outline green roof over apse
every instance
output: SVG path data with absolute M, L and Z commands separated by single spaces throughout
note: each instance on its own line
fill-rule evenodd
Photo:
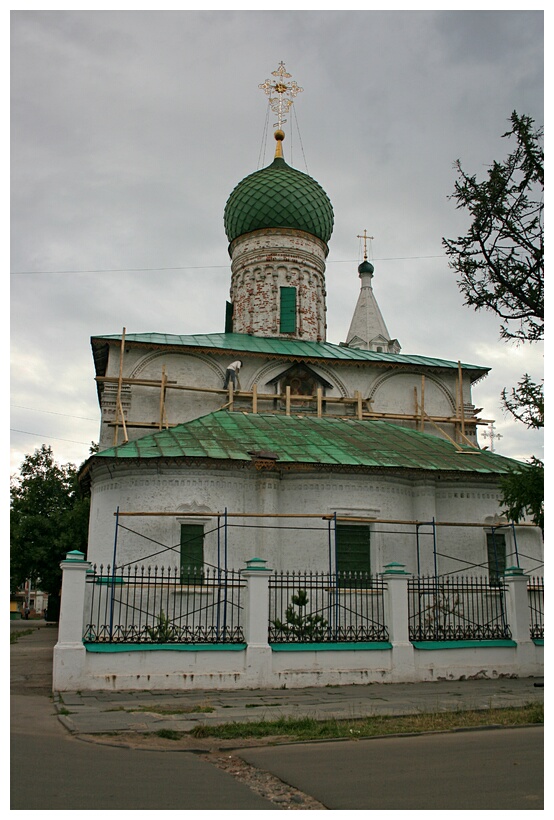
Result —
M 187 335 L 156 333 L 139 333 L 125 335 L 126 344 L 156 347 L 171 347 L 177 349 L 189 347 L 206 352 L 221 352 L 237 354 L 247 354 L 292 360 L 313 361 L 324 360 L 336 362 L 355 363 L 373 362 L 388 365 L 413 367 L 418 366 L 448 369 L 458 369 L 458 363 L 453 361 L 416 355 L 395 354 L 357 349 L 325 342 L 316 342 L 256 336 L 246 334 L 230 333 Z M 121 334 L 111 335 L 93 336 L 91 340 L 97 365 L 98 374 L 102 374 L 102 361 L 106 359 L 103 349 L 107 343 L 121 343 Z M 462 362 L 461 366 L 464 371 L 470 371 L 472 380 L 485 376 L 491 368 Z
M 254 452 L 271 452 L 279 456 L 277 465 L 300 464 L 335 467 L 407 469 L 488 475 L 506 473 L 520 462 L 489 452 L 465 446 L 461 453 L 447 440 L 382 421 L 356 420 L 294 415 L 250 414 L 240 412 L 218 411 L 169 429 L 160 431 L 100 452 L 91 457 L 91 461 L 110 459 L 130 460 L 137 459 L 169 459 L 194 458 L 249 462 Z
M 244 178 L 233 190 L 226 204 L 224 214 L 224 226 L 229 242 L 244 234 L 257 230 L 271 228 L 290 228 L 304 231 L 320 238 L 326 244 L 332 234 L 334 217 L 331 202 L 323 189 L 312 177 L 289 166 L 282 157 L 277 157 L 271 165 Z

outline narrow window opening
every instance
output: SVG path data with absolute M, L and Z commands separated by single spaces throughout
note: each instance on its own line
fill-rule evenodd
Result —
M 297 289 L 294 287 L 280 287 L 280 333 L 295 333 L 296 329 L 296 317 L 297 295 Z
M 358 585 L 371 586 L 370 536 L 370 525 L 338 524 L 336 530 L 336 562 L 337 570 L 342 577 L 339 582 L 341 586 L 348 586 L 348 577 L 356 577 Z
M 489 572 L 489 580 L 491 585 L 498 586 L 502 582 L 506 568 L 506 538 L 504 534 L 493 532 L 487 534 L 487 553 Z
M 184 583 L 198 584 L 202 583 L 202 579 L 204 559 L 204 526 L 200 524 L 181 524 L 180 556 L 181 566 L 181 577 Z

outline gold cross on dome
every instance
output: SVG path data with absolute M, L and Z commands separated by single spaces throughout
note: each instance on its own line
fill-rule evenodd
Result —
M 276 70 L 272 72 L 272 76 L 277 79 L 273 81 L 266 79 L 264 83 L 257 86 L 263 90 L 269 98 L 269 103 L 272 111 L 277 114 L 278 122 L 272 126 L 281 129 L 283 124 L 287 121 L 284 116 L 289 110 L 293 103 L 293 99 L 299 93 L 304 90 L 294 80 L 287 82 L 292 75 L 287 72 L 283 61 L 281 61 Z M 278 96 L 271 96 L 275 94 Z
M 365 228 L 364 231 L 363 235 L 357 235 L 357 238 L 363 239 L 364 241 L 364 261 L 367 261 L 367 240 L 373 240 L 374 238 L 373 236 L 369 236 L 367 235 L 367 231 Z

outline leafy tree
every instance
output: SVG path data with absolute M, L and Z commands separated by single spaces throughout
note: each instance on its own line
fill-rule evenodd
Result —
M 12 478 L 10 490 L 11 548 L 11 581 L 12 589 L 22 585 L 28 578 L 36 586 L 53 595 L 58 595 L 61 585 L 61 572 L 59 564 L 68 551 L 76 549 L 86 552 L 89 510 L 89 499 L 82 496 L 79 489 L 76 468 L 73 464 L 57 465 L 50 446 L 43 446 L 24 458 L 18 476 Z
M 544 464 L 533 456 L 524 468 L 517 470 L 513 470 L 501 483 L 503 494 L 503 503 L 507 505 L 504 513 L 513 521 L 517 522 L 527 516 L 544 531 Z
M 501 318 L 500 333 L 502 339 L 519 343 L 541 341 L 544 333 L 544 232 L 543 225 L 544 155 L 542 144 L 543 130 L 536 127 L 533 118 L 513 111 L 510 119 L 511 127 L 502 137 L 516 139 L 516 146 L 503 162 L 495 162 L 489 167 L 486 178 L 482 181 L 464 171 L 459 160 L 454 164 L 458 175 L 453 196 L 458 209 L 467 209 L 472 221 L 467 234 L 456 239 L 442 239 L 452 268 L 458 273 L 458 286 L 465 298 L 465 304 L 477 310 L 485 309 L 493 312 Z M 542 506 L 543 464 L 533 456 L 528 465 L 512 473 L 501 485 L 504 493 L 503 502 L 508 505 L 506 512 L 516 522 L 528 514 L 542 527 Z M 503 390 L 502 397 L 504 407 L 518 420 L 533 429 L 543 428 L 544 422 L 544 402 L 543 383 L 534 383 L 526 372 L 514 388 Z
M 543 338 L 544 316 L 544 240 L 543 223 L 544 155 L 542 145 L 542 129 L 534 130 L 534 120 L 527 116 L 520 116 L 514 111 L 511 116 L 511 129 L 502 137 L 516 137 L 517 146 L 504 162 L 495 162 L 488 170 L 487 178 L 481 182 L 464 171 L 458 159 L 455 164 L 458 175 L 453 196 L 458 209 L 466 209 L 473 220 L 467 234 L 454 240 L 442 239 L 451 265 L 459 274 L 458 285 L 465 298 L 465 303 L 477 310 L 484 309 L 494 312 L 501 318 L 500 336 L 506 340 L 537 341 Z
M 512 414 L 515 418 L 525 424 L 529 429 L 541 429 L 544 425 L 544 401 L 543 382 L 539 385 L 532 381 L 528 374 L 524 374 L 516 388 L 512 388 L 510 392 L 504 389 L 502 393 L 503 402 L 506 407 Z

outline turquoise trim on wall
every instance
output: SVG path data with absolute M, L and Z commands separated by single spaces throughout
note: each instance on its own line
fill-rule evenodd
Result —
M 271 644 L 271 650 L 275 652 L 297 651 L 350 651 L 385 650 L 392 649 L 392 644 L 386 640 L 379 642 L 367 642 L 335 643 L 331 642 L 325 643 L 319 643 L 315 642 L 311 643 L 297 643 L 275 644 Z
M 91 643 L 83 642 L 87 652 L 100 653 L 126 652 L 147 651 L 158 651 L 162 650 L 171 651 L 242 651 L 246 649 L 246 643 L 230 644 L 135 644 L 113 643 Z
M 505 639 L 500 640 L 486 640 L 480 641 L 476 640 L 446 641 L 413 641 L 412 644 L 415 649 L 422 650 L 438 650 L 468 648 L 483 648 L 508 647 L 512 648 L 517 646 L 516 641 Z
M 535 638 L 537 639 L 532 639 L 534 644 L 538 646 L 544 646 L 544 639 L 542 638 Z
M 247 643 L 227 644 L 136 644 L 114 643 L 83 643 L 87 652 L 102 653 L 149 651 L 244 651 L 247 647 Z M 340 643 L 322 642 L 271 644 L 271 650 L 275 652 L 297 651 L 371 651 L 392 649 L 392 643 L 385 641 L 375 642 L 344 642 Z M 420 650 L 439 650 L 473 648 L 514 648 L 518 644 L 512 640 L 494 640 L 476 641 L 468 640 L 466 641 L 421 641 L 411 642 L 414 648 Z M 544 639 L 533 639 L 534 644 L 538 646 L 544 646 Z

